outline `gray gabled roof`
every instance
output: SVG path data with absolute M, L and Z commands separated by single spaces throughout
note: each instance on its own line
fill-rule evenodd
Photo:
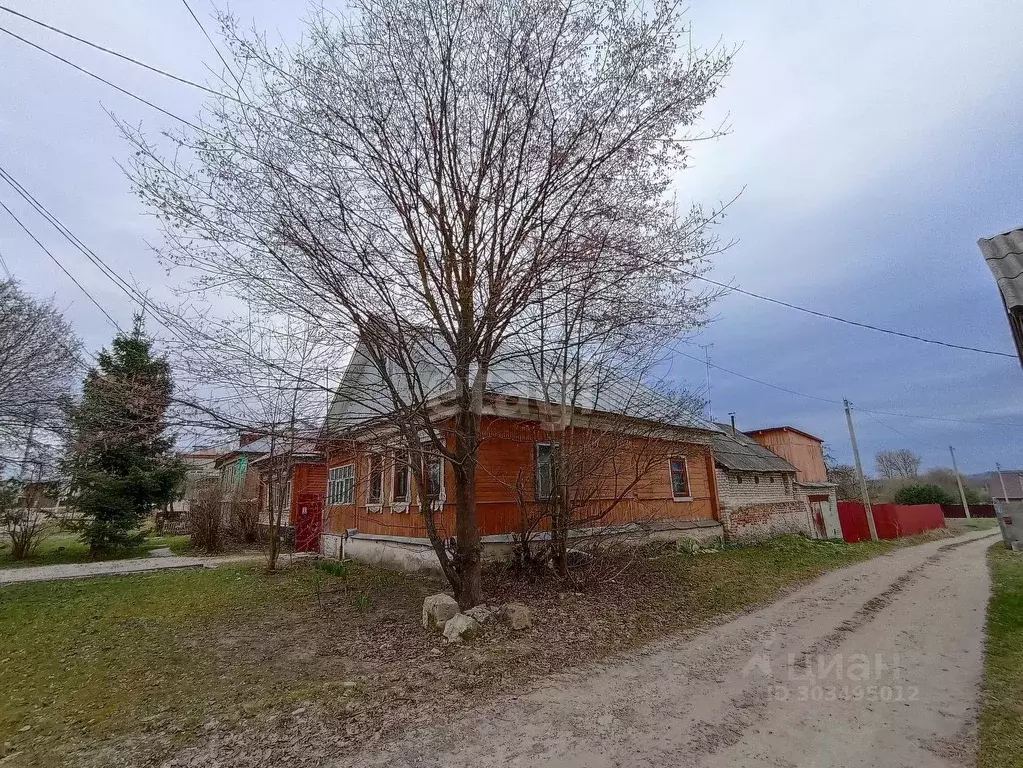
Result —
M 988 266 L 996 280 L 1021 362 L 1023 362 L 1023 229 L 1017 229 L 994 237 L 979 239 L 978 244 Z
M 683 428 L 717 433 L 719 428 L 698 414 L 678 409 L 672 400 L 637 381 L 613 375 L 586 365 L 577 378 L 564 384 L 567 402 L 586 411 L 623 415 Z M 379 371 L 361 342 L 354 351 L 330 406 L 324 428 L 333 431 L 343 431 L 386 416 L 395 410 L 392 396 Z M 537 372 L 539 358 L 527 351 L 511 351 L 498 355 L 489 371 L 486 394 L 559 404 L 562 399 L 562 385 Z M 416 376 L 421 398 L 438 400 L 454 394 L 453 377 L 440 345 L 424 345 L 417 352 Z M 394 377 L 399 397 L 408 397 L 408 387 L 403 375 Z
M 737 471 L 764 472 L 783 472 L 796 473 L 796 468 L 784 459 L 758 443 L 757 441 L 741 432 L 733 433 L 730 425 L 718 424 L 724 433 L 713 435 L 712 442 L 716 464 L 726 469 Z

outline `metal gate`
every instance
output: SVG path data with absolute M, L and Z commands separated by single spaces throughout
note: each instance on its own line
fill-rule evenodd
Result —
M 298 503 L 298 509 L 295 524 L 295 552 L 320 552 L 320 539 L 323 523 L 323 507 L 322 500 L 316 497 L 305 498 L 300 496 Z

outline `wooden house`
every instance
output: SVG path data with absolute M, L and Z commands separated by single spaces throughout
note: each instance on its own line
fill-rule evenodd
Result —
M 711 440 L 720 428 L 694 414 L 673 412 L 664 422 L 651 418 L 660 404 L 657 395 L 639 385 L 620 382 L 574 397 L 570 413 L 537 382 L 530 380 L 529 366 L 510 359 L 493 366 L 481 407 L 481 435 L 476 476 L 476 509 L 486 559 L 506 556 L 516 543 L 546 536 L 543 509 L 565 484 L 554 468 L 578 465 L 571 491 L 576 537 L 612 534 L 673 539 L 690 537 L 702 540 L 722 538 Z M 392 405 L 380 371 L 360 344 L 348 366 L 326 419 L 323 442 L 327 459 L 327 497 L 321 541 L 323 553 L 411 568 L 438 566 L 428 540 L 424 510 L 429 509 L 443 539 L 455 535 L 452 469 L 434 450 L 411 451 L 388 416 Z M 425 361 L 417 375 L 430 396 L 427 402 L 431 427 L 448 448 L 454 447 L 452 392 L 443 371 Z M 421 474 L 412 472 L 412 461 L 423 461 Z

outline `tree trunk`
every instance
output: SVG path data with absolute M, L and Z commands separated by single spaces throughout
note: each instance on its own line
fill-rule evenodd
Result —
M 477 453 L 480 429 L 479 416 L 473 410 L 469 402 L 464 402 L 465 407 L 460 407 L 456 416 L 455 445 L 454 451 L 456 458 L 453 467 L 456 515 L 456 546 L 455 565 L 460 577 L 460 584 L 456 585 L 456 598 L 463 611 L 482 602 L 481 563 L 481 546 L 476 507 L 476 483 Z

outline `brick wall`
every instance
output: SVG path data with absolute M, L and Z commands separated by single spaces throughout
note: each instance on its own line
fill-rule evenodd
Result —
M 753 541 L 791 533 L 811 533 L 806 500 L 798 494 L 792 473 L 759 473 L 726 471 L 719 468 L 716 471 L 721 509 L 721 521 L 728 539 L 734 541 Z

